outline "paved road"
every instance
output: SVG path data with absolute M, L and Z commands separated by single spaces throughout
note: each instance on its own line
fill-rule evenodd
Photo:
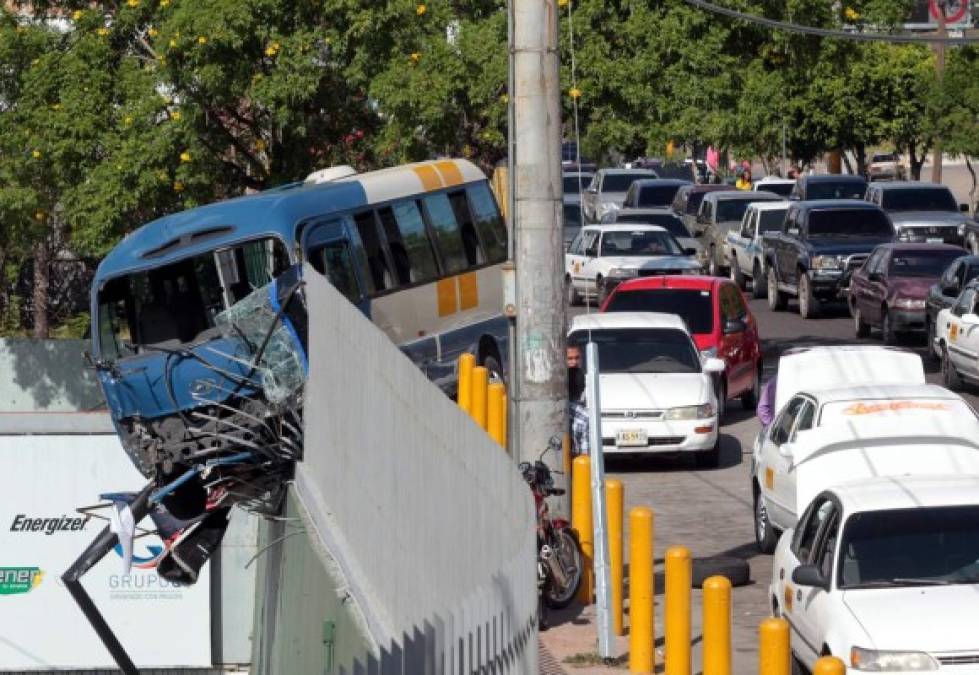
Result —
M 694 556 L 731 555 L 747 560 L 751 566 L 752 584 L 735 590 L 733 601 L 734 672 L 740 675 L 757 673 L 757 625 L 770 611 L 767 589 L 771 572 L 771 556 L 759 554 L 754 544 L 749 469 L 752 443 L 760 427 L 753 413 L 742 410 L 737 402 L 732 402 L 722 428 L 721 467 L 713 470 L 697 470 L 683 458 L 657 458 L 641 461 L 608 459 L 607 475 L 622 480 L 625 486 L 626 509 L 639 505 L 649 505 L 655 510 L 655 557 L 660 561 L 667 546 L 684 545 L 690 548 Z M 758 321 L 763 341 L 766 378 L 773 372 L 779 354 L 788 347 L 812 344 L 828 345 L 879 342 L 873 333 L 870 339 L 856 340 L 851 319 L 844 305 L 826 307 L 823 317 L 805 322 L 800 318 L 793 302 L 786 312 L 772 313 L 764 301 L 752 300 L 750 306 Z M 699 617 L 695 617 L 694 636 L 694 668 L 698 671 L 700 662 Z M 924 353 L 924 339 L 907 341 L 903 346 Z M 930 381 L 938 381 L 937 362 L 926 361 Z M 699 591 L 694 591 L 695 614 L 699 613 Z M 657 594 L 662 592 L 662 578 L 657 575 Z M 657 618 L 657 634 L 662 635 L 662 621 Z M 972 405 L 977 406 L 977 397 L 967 395 Z M 660 601 L 656 614 L 661 616 L 663 605 Z M 625 641 L 620 641 L 619 650 L 625 650 Z

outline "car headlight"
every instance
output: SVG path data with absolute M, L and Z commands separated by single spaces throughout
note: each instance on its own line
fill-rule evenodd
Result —
M 851 666 L 859 670 L 872 672 L 891 671 L 930 671 L 939 669 L 937 661 L 927 653 L 908 651 L 887 651 L 868 649 L 854 646 L 851 650 Z
M 608 273 L 608 277 L 617 277 L 621 278 L 626 277 L 634 277 L 638 275 L 638 268 L 611 268 Z
M 812 261 L 814 270 L 837 270 L 842 268 L 843 261 L 841 257 L 837 256 L 815 256 Z
M 901 309 L 918 310 L 925 308 L 925 299 L 902 298 L 900 297 L 895 300 L 894 304 L 896 307 Z
M 912 230 L 909 228 L 900 228 L 898 231 L 898 239 L 902 241 L 910 241 L 912 238 Z
M 663 419 L 672 420 L 684 420 L 707 419 L 713 417 L 714 413 L 713 404 L 708 403 L 701 405 L 676 407 L 667 410 Z
M 716 358 L 718 353 L 717 347 L 716 346 L 700 351 L 702 359 L 712 358 Z

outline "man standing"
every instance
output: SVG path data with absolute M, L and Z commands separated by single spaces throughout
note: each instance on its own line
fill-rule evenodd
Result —
M 571 442 L 572 455 L 589 454 L 589 420 L 587 408 L 581 400 L 585 387 L 585 375 L 581 367 L 582 362 L 580 346 L 567 346 L 566 359 L 568 370 L 568 404 L 569 430 Z
M 760 396 L 757 408 L 757 415 L 763 426 L 768 427 L 773 420 L 777 411 L 775 410 L 776 386 L 777 376 L 772 376 L 766 383 L 763 388 Z

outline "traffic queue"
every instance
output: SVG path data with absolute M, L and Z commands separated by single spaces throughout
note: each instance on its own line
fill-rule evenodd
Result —
M 974 671 L 979 664 L 973 595 L 962 590 L 979 588 L 979 416 L 957 390 L 979 380 L 979 228 L 945 186 L 905 181 L 867 184 L 861 177 L 808 175 L 794 181 L 772 178 L 770 193 L 761 180 L 750 190 L 649 177 L 649 169 L 632 172 L 635 182 L 625 187 L 627 170 L 598 170 L 584 191 L 583 223 L 569 238 L 565 274 L 569 304 L 594 301 L 598 312 L 571 320 L 569 344 L 591 339 L 599 344 L 602 452 L 609 454 L 693 453 L 698 469 L 718 466 L 717 438 L 727 403 L 735 399 L 751 411 L 766 397 L 773 414 L 754 439 L 749 475 L 758 552 L 774 555 L 769 590 L 771 612 L 789 621 L 794 671 L 811 671 L 820 656 L 836 655 L 857 671 Z M 780 312 L 796 297 L 801 318 L 814 319 L 827 303 L 845 303 L 853 319 L 854 338 L 865 339 L 877 330 L 883 343 L 791 348 L 780 356 L 775 376 L 763 387 L 761 339 L 747 293 Z M 943 386 L 927 383 L 921 356 L 893 345 L 907 333 L 926 340 L 926 358 L 940 358 Z M 605 183 L 614 178 L 615 191 L 606 193 Z

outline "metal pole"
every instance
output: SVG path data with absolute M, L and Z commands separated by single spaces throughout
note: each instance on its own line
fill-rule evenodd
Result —
M 787 170 L 788 172 L 787 163 L 786 140 L 786 126 L 784 116 L 782 117 L 782 144 L 781 173 L 783 178 L 787 177 Z
M 942 183 L 943 158 L 940 134 L 936 136 L 933 142 L 932 159 L 932 169 L 931 182 L 936 183 Z M 935 42 L 936 64 L 936 73 L 939 84 L 943 81 L 945 66 L 945 45 L 943 41 Z M 941 39 L 947 37 L 946 22 L 946 0 L 937 0 L 936 5 L 938 9 L 938 28 L 935 36 Z
M 594 540 L 593 552 L 599 655 L 607 659 L 612 657 L 613 635 L 613 620 L 611 612 L 611 574 L 609 556 L 608 517 L 606 504 L 604 458 L 602 447 L 599 380 L 600 367 L 597 343 L 589 342 L 586 348 L 586 397 L 589 416 L 589 442 L 591 465 L 591 482 Z
M 561 174 L 561 115 L 559 79 L 557 0 L 511 0 L 513 88 L 510 92 L 513 108 L 511 157 L 513 169 L 514 226 L 516 281 L 516 338 L 512 353 L 515 390 L 513 423 L 516 460 L 534 461 L 554 436 L 561 438 L 567 429 L 567 373 L 564 354 L 566 317 L 563 281 L 562 187 Z M 544 455 L 544 460 L 557 475 L 560 488 L 568 485 L 559 451 Z M 552 509 L 563 517 L 569 512 L 567 495 L 553 500 Z

